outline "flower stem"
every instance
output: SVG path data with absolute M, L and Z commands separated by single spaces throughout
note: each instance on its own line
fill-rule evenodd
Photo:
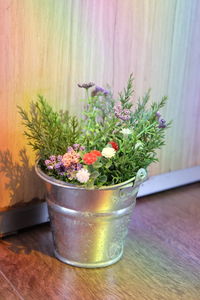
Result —
M 153 123 L 140 132 L 137 136 L 138 139 L 144 132 L 152 127 L 158 123 L 156 122 Z

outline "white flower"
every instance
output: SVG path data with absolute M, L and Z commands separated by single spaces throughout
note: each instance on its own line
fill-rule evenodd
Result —
M 82 169 L 79 170 L 76 175 L 77 180 L 82 183 L 85 183 L 89 180 L 90 174 L 87 169 L 82 168 Z
M 135 146 L 135 150 L 140 149 L 144 148 L 143 147 L 143 143 L 139 140 L 138 140 Z
M 133 133 L 132 132 L 129 128 L 124 128 L 120 131 L 123 135 L 127 135 L 126 136 Z
M 114 148 L 110 147 L 106 147 L 102 150 L 101 154 L 102 152 L 102 156 L 107 157 L 105 158 L 110 158 L 114 156 L 116 152 Z

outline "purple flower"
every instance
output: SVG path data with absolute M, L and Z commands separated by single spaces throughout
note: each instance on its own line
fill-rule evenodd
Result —
M 84 151 L 85 150 L 85 146 L 81 146 L 80 144 L 73 144 L 73 146 L 72 146 L 74 151 Z M 72 148 L 68 147 L 69 151 L 71 151 L 71 149 Z
M 59 168 L 56 170 L 58 174 L 62 176 L 66 175 L 66 170 L 63 164 L 60 164 Z
M 54 155 L 52 155 L 48 158 L 52 161 L 50 162 L 55 162 L 56 160 L 56 156 Z
M 63 156 L 61 155 L 57 155 L 59 156 L 53 156 L 55 157 L 49 156 L 55 161 L 53 161 L 49 159 L 45 160 L 45 164 L 47 169 L 50 170 L 54 170 L 58 175 L 67 177 L 68 178 L 71 180 L 77 177 L 76 176 L 77 171 L 81 170 L 83 166 L 78 162 L 74 162 L 67 167 L 64 165 L 62 160 Z M 84 147 L 79 145 L 80 144 L 74 144 L 73 147 L 81 149 L 81 146 L 84 150 Z M 71 147 L 68 147 L 68 148 L 69 153 L 70 152 L 75 150 Z
M 45 160 L 45 165 L 47 166 L 51 164 L 51 161 L 49 160 Z
M 55 164 L 54 167 L 56 169 L 60 169 L 61 165 L 62 167 L 62 162 L 59 162 Z
M 96 84 L 92 82 L 88 82 L 90 83 L 76 84 L 79 86 L 77 87 L 88 89 Z
M 66 173 L 66 169 L 62 162 L 63 161 L 58 161 L 58 157 L 57 156 L 57 161 L 54 166 L 54 168 L 59 175 L 64 176 Z
M 161 117 L 161 114 L 158 110 L 156 113 L 156 117 L 159 118 Z
M 115 106 L 114 109 L 115 116 L 120 119 L 124 121 L 128 120 L 132 117 L 130 115 L 131 111 L 128 109 L 122 109 L 122 108 L 121 104 L 119 104 Z
M 106 97 L 109 93 L 109 91 L 99 86 L 95 86 L 95 90 L 93 92 L 92 90 L 92 95 L 93 97 L 97 95 L 99 93 L 104 94 Z
M 62 161 L 62 155 L 58 155 L 57 157 L 57 161 L 60 161 L 58 162 Z
M 104 92 L 104 88 L 97 86 L 95 86 L 95 90 L 98 94 L 98 92 L 103 93 Z
M 61 168 L 63 172 L 64 171 L 63 167 L 64 167 L 62 163 L 62 156 L 60 155 L 57 156 L 53 155 L 49 157 L 52 159 L 50 160 L 51 159 L 45 160 L 45 164 L 48 170 L 55 170 L 59 173 L 61 170 Z
M 130 110 L 126 109 L 124 109 L 123 112 L 124 114 L 129 115 L 130 114 Z
M 65 171 L 63 172 L 58 171 L 58 174 L 62 176 L 66 176 L 66 172 Z
M 53 165 L 49 165 L 48 164 L 47 169 L 52 170 L 54 168 Z
M 73 144 L 73 148 L 76 152 L 79 148 L 80 146 L 80 144 Z
M 167 124 L 166 126 L 166 120 L 160 117 L 158 121 L 159 121 L 159 123 L 158 127 L 161 128 L 166 128 Z
M 104 95 L 108 95 L 109 93 L 109 91 L 101 87 L 97 86 L 95 86 L 95 92 L 98 93 L 103 93 Z
M 82 167 L 82 164 L 77 164 L 76 169 L 77 171 L 81 169 L 82 169 L 83 165 Z
M 166 128 L 167 127 L 166 120 L 165 119 L 161 117 L 161 113 L 158 111 L 156 112 L 156 116 L 158 119 L 158 124 L 159 122 L 158 128 Z
M 67 152 L 71 152 L 74 151 L 73 147 L 70 146 L 67 148 Z
M 45 164 L 48 170 L 52 170 L 54 167 L 54 162 L 53 162 L 50 160 L 45 160 Z

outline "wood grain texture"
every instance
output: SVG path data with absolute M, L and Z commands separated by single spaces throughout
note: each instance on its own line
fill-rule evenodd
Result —
M 83 269 L 70 266 L 58 261 L 53 255 L 52 239 L 49 225 L 43 225 L 24 231 L 13 237 L 4 238 L 0 245 L 0 269 L 25 300 L 34 299 L 77 300 L 81 299 L 88 300 L 200 300 L 200 258 L 198 253 L 200 183 L 144 198 L 138 201 L 131 223 L 123 259 L 112 266 L 100 269 Z
M 4 275 L 3 276 L 0 270 L 0 299 L 3 300 L 21 300 L 22 298 L 19 294 L 7 280 Z
M 21 105 L 27 108 L 30 101 L 36 99 L 37 94 L 43 94 L 56 109 L 67 108 L 73 113 L 80 115 L 83 103 L 77 99 L 83 98 L 83 91 L 77 88 L 77 82 L 93 81 L 100 85 L 110 84 L 113 88 L 116 95 L 124 86 L 130 73 L 133 72 L 135 79 L 135 88 L 134 103 L 150 86 L 152 90 L 152 100 L 158 100 L 164 95 L 169 95 L 169 101 L 165 109 L 162 113 L 166 119 L 173 119 L 173 127 L 167 132 L 166 145 L 159 153 L 160 163 L 154 165 L 149 169 L 152 175 L 190 167 L 200 164 L 200 120 L 199 116 L 200 108 L 199 98 L 200 94 L 200 49 L 199 45 L 200 35 L 200 0 L 174 0 L 126 0 L 122 1 L 112 0 L 75 0 L 0 0 L 0 102 L 1 108 L 0 129 L 0 150 L 2 155 L 0 159 L 1 174 L 0 195 L 0 209 L 22 202 L 30 202 L 34 197 L 43 198 L 43 187 L 35 175 L 32 166 L 35 157 L 28 147 L 26 151 L 27 159 L 21 155 L 26 142 L 22 134 L 23 129 L 15 105 Z M 10 159 L 5 155 L 5 150 L 9 151 Z

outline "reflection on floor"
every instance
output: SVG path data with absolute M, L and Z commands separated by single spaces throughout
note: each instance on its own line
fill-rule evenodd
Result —
M 53 254 L 52 237 L 50 231 L 49 224 L 45 224 L 21 231 L 16 235 L 5 238 L 0 242 L 0 299 L 34 299 L 41 300 L 45 299 L 88 300 L 116 300 L 121 299 L 140 300 L 144 299 L 151 300 L 177 300 L 200 299 L 200 188 L 200 182 L 192 185 L 179 188 L 139 199 L 133 216 L 123 258 L 115 265 L 100 269 L 81 269 L 66 265 L 56 259 Z

